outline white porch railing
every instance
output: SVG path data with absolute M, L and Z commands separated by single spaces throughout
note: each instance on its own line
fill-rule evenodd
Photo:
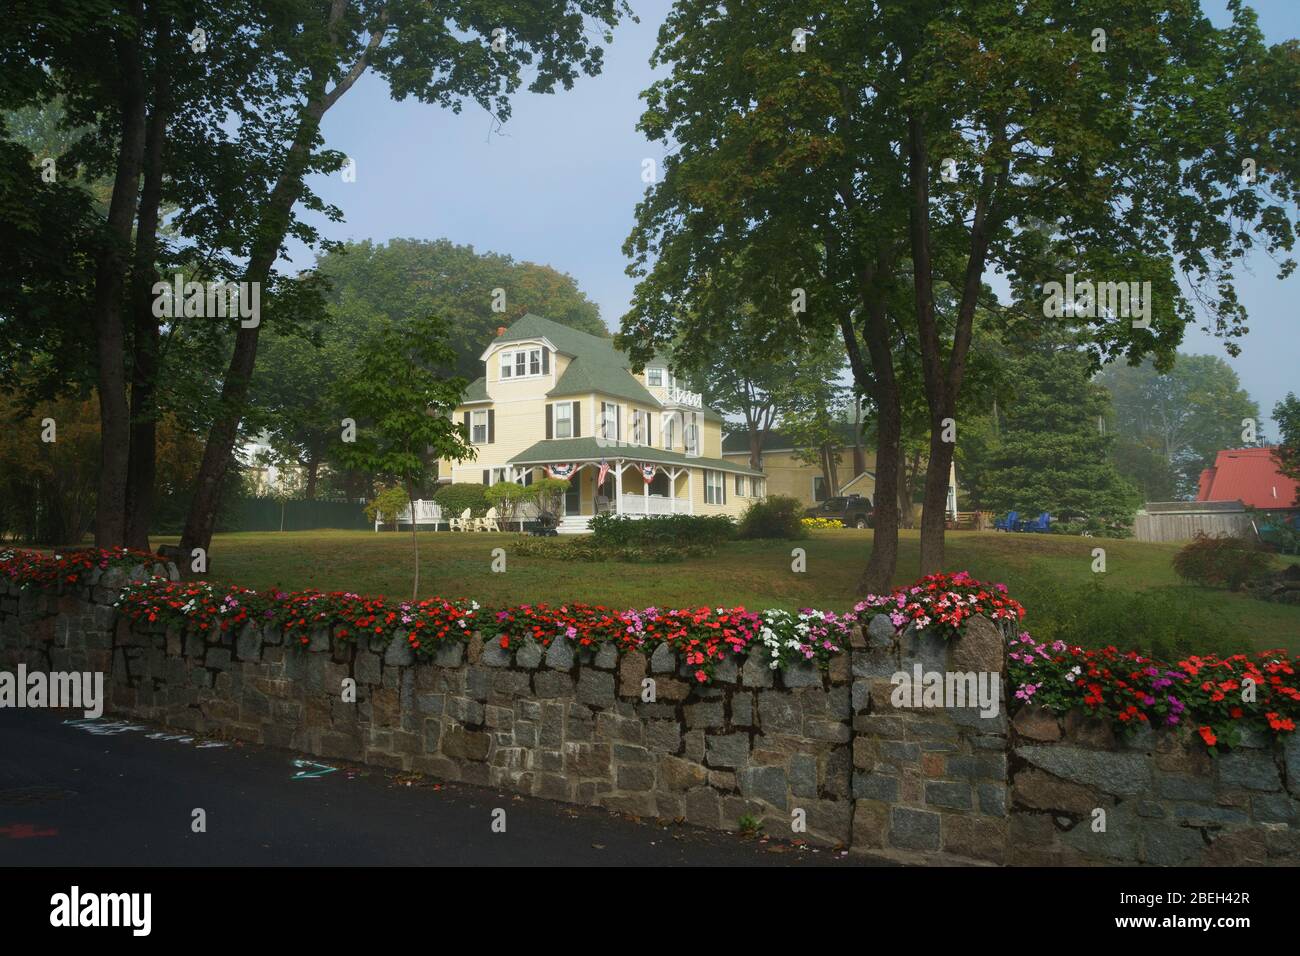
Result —
M 622 498 L 622 509 L 620 513 L 633 517 L 648 515 L 686 514 L 690 512 L 690 500 L 686 498 L 671 498 L 654 495 L 647 496 L 639 494 L 623 493 Z

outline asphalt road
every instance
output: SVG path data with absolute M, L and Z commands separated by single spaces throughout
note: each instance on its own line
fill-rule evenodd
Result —
M 0 709 L 0 866 L 434 865 L 757 866 L 761 865 L 848 866 L 868 862 L 827 850 L 745 838 L 690 827 L 646 824 L 598 809 L 582 808 L 480 788 L 420 779 L 414 781 L 374 768 L 360 768 L 257 745 L 212 746 L 201 738 L 181 739 L 140 722 L 114 733 L 115 717 L 79 726 L 61 712 Z M 193 810 L 206 811 L 206 833 L 192 832 Z M 505 809 L 505 833 L 492 831 L 493 812 Z

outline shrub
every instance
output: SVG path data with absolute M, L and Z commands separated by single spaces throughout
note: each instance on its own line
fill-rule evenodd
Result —
M 565 479 L 542 478 L 535 481 L 531 486 L 540 510 L 555 515 L 563 515 L 563 499 L 570 486 L 569 481 Z
M 634 545 L 601 544 L 592 537 L 585 536 L 566 541 L 530 538 L 512 545 L 512 553 L 554 560 L 597 562 L 613 560 L 641 563 L 669 563 L 697 557 L 707 557 L 715 552 L 714 546 L 703 543 L 686 543 Z
M 1074 586 L 1055 581 L 1049 585 L 1022 584 L 1019 589 L 1026 605 L 1033 607 L 1033 633 L 1039 639 L 1095 648 L 1110 644 L 1133 649 L 1156 658 L 1175 659 L 1196 649 L 1229 652 L 1240 640 L 1233 635 L 1239 625 L 1225 612 L 1194 591 L 1173 587 L 1134 591 L 1105 584 L 1099 575 L 1091 580 Z
M 434 495 L 434 499 L 442 510 L 444 517 L 458 516 L 467 508 L 471 509 L 471 513 L 476 516 L 482 516 L 489 507 L 486 496 L 486 487 L 479 483 L 452 483 L 442 487 Z
M 731 539 L 735 534 L 735 526 L 729 516 L 679 514 L 638 518 L 625 515 L 603 514 L 594 517 L 588 525 L 596 541 L 603 546 L 656 546 L 697 544 L 712 545 Z
M 489 506 L 496 508 L 498 523 L 503 530 L 509 530 L 508 526 L 520 520 L 519 515 L 523 506 L 528 502 L 537 500 L 538 494 L 533 486 L 522 486 L 512 482 L 500 482 L 486 489 L 485 498 Z
M 744 539 L 765 538 L 797 539 L 806 536 L 802 520 L 803 503 L 792 497 L 776 495 L 750 504 L 740 519 L 739 536 Z
M 1201 532 L 1175 555 L 1173 565 L 1175 571 L 1184 581 L 1205 586 L 1239 589 L 1248 581 L 1266 572 L 1272 559 L 1252 542 L 1243 538 L 1226 536 L 1212 537 Z
M 372 500 L 365 505 L 364 512 L 368 520 L 373 522 L 378 520 L 385 524 L 396 522 L 399 515 L 410 506 L 408 494 L 403 488 L 395 486 L 381 489 Z

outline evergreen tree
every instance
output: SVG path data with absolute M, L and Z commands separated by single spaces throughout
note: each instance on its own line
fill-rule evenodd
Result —
M 1028 346 L 1012 360 L 1009 375 L 1016 383 L 1015 398 L 999 408 L 997 423 L 988 421 L 971 430 L 971 443 L 964 450 L 964 482 L 977 507 L 1002 512 L 1017 510 L 1025 517 L 1045 511 L 1056 517 L 1082 515 L 1087 525 L 1100 530 L 1128 525 L 1141 499 L 1135 487 L 1118 473 L 1110 454 L 1114 437 L 1105 433 L 1111 413 L 1108 391 L 1089 380 L 1089 360 L 1083 352 L 1057 341 L 1041 341 Z

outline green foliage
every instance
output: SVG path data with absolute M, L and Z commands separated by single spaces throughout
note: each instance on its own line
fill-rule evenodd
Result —
M 1088 359 L 1083 353 L 1049 340 L 1027 346 L 1011 360 L 1008 373 L 1015 382 L 1015 397 L 1001 406 L 997 423 L 977 430 L 977 441 L 963 452 L 963 482 L 976 508 L 1003 513 L 1017 509 L 1022 517 L 1033 518 L 1044 510 L 1059 520 L 1076 522 L 1075 531 L 1109 532 L 1128 526 L 1140 501 L 1135 488 L 1120 476 L 1107 454 L 1113 441 L 1098 426 L 1109 413 L 1109 393 L 1088 380 Z
M 1192 583 L 1210 587 L 1222 587 L 1235 590 L 1266 572 L 1272 563 L 1272 558 L 1252 541 L 1234 536 L 1209 536 L 1200 531 L 1195 539 L 1180 550 L 1173 559 L 1173 568 L 1180 578 Z
M 563 499 L 570 486 L 569 480 L 545 477 L 535 480 L 531 487 L 534 489 L 540 510 L 558 516 L 563 515 Z
M 463 424 L 452 421 L 451 413 L 458 405 L 466 383 L 459 377 L 446 378 L 438 373 L 454 359 L 441 321 L 430 316 L 414 318 L 402 323 L 387 323 L 359 343 L 355 363 L 341 382 L 341 393 L 357 425 L 355 440 L 339 444 L 339 457 L 346 466 L 398 481 L 412 499 L 415 488 L 427 483 L 437 459 L 461 461 L 476 455 Z M 413 595 L 418 594 L 419 578 L 418 536 L 413 522 L 411 538 L 414 558 Z
M 705 543 L 663 542 L 635 544 L 618 544 L 598 541 L 593 537 L 581 536 L 568 540 L 558 540 L 554 538 L 526 538 L 511 546 L 512 553 L 526 556 L 565 561 L 603 562 L 616 560 L 633 563 L 671 563 L 713 555 L 715 547 Z
M 1197 598 L 1195 593 L 1179 587 L 1162 587 L 1135 591 L 1104 584 L 1098 576 L 1084 585 L 1026 579 L 1027 588 L 1017 588 L 1030 611 L 1024 622 L 1036 638 L 1047 642 L 1057 640 L 1092 648 L 1111 645 L 1138 650 L 1150 656 L 1174 661 L 1190 652 L 1238 652 L 1242 646 L 1237 631 L 1240 625 L 1234 616 Z
M 1116 440 L 1113 456 L 1122 474 L 1137 482 L 1146 500 L 1171 500 L 1195 495 L 1201 470 L 1212 465 L 1218 450 L 1242 446 L 1242 419 L 1260 419 L 1259 407 L 1241 387 L 1235 371 L 1218 356 L 1178 354 L 1171 369 L 1161 373 L 1150 360 L 1138 366 L 1117 365 L 1106 368 L 1096 379 L 1110 392 L 1114 409 Z
M 362 242 L 346 244 L 320 258 L 317 268 L 332 283 L 331 310 L 348 326 L 358 319 L 372 322 L 381 316 L 396 321 L 411 315 L 434 313 L 446 321 L 455 355 L 455 371 L 471 380 L 483 374 L 480 356 L 499 326 L 507 326 L 529 311 L 592 335 L 609 336 L 596 305 L 579 289 L 574 279 L 547 266 L 516 261 L 507 255 L 484 252 L 446 240 L 393 239 L 385 243 Z M 493 301 L 488 291 L 497 288 L 505 289 L 506 313 L 493 312 Z
M 459 517 L 467 507 L 474 516 L 482 516 L 489 507 L 485 486 L 479 483 L 454 483 L 444 485 L 435 492 L 434 499 L 438 504 L 445 518 Z
M 1300 483 L 1300 401 L 1294 393 L 1288 393 L 1284 399 L 1275 404 L 1272 416 L 1278 424 L 1280 432 L 1280 442 L 1274 450 L 1273 455 L 1280 473 Z M 1293 503 L 1300 506 L 1300 497 Z M 1300 488 L 1296 492 L 1300 496 Z
M 592 517 L 589 527 L 595 541 L 600 546 L 632 547 L 679 546 L 695 543 L 708 546 L 723 542 L 735 536 L 736 528 L 730 517 L 722 515 L 690 515 L 680 514 L 635 518 L 625 515 L 603 514 Z
M 485 490 L 484 495 L 489 506 L 496 508 L 498 523 L 502 530 L 509 530 L 508 526 L 518 521 L 521 510 L 526 503 L 536 501 L 539 495 L 534 485 L 524 486 L 511 482 L 498 482 Z
M 775 495 L 760 501 L 751 502 L 739 521 L 739 537 L 743 539 L 773 538 L 798 539 L 806 536 L 808 530 L 802 525 L 803 503 L 794 497 Z
M 373 522 L 378 520 L 384 523 L 396 522 L 399 515 L 410 506 L 410 500 L 405 489 L 399 486 L 391 486 L 383 489 L 371 500 L 367 503 L 364 510 L 368 520 Z

